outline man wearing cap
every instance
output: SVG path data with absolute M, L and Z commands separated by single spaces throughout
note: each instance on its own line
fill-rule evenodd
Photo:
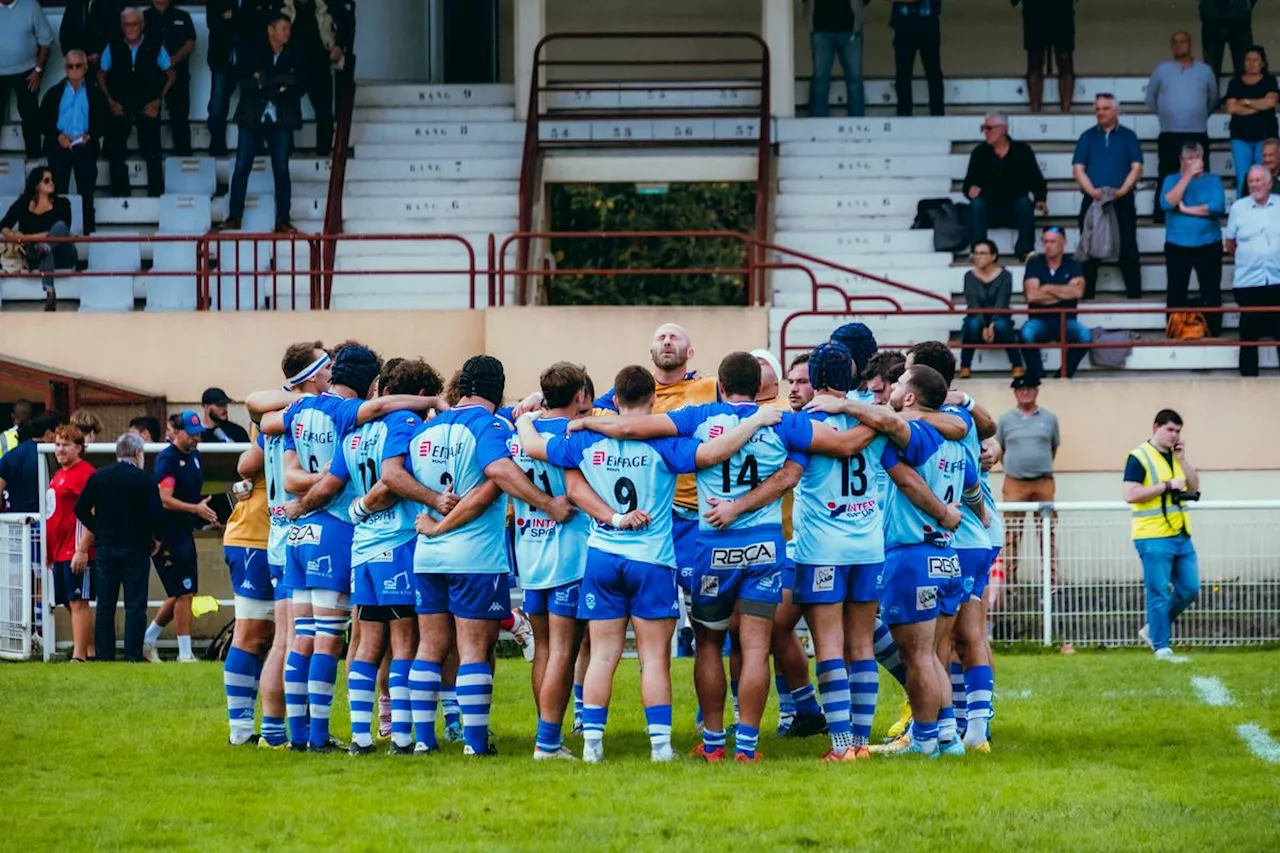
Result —
M 1054 462 L 1060 442 L 1059 422 L 1055 414 L 1037 405 L 1040 382 L 1038 376 L 1025 375 L 1012 381 L 1017 406 L 998 419 L 996 437 L 1002 451 L 1005 476 L 1001 495 L 1004 502 L 1052 502 L 1055 498 Z M 1005 550 L 1005 562 L 1013 579 L 1018 566 L 1018 543 L 1017 532 L 1022 526 L 1019 514 L 1015 513 L 1006 518 L 1007 542 Z
M 198 447 L 204 429 L 199 415 L 190 409 L 170 418 L 172 443 L 157 455 L 153 470 L 162 506 L 165 511 L 159 550 L 152 559 L 167 596 L 144 635 L 143 657 L 154 663 L 160 663 L 156 645 L 163 628 L 174 621 L 179 645 L 179 662 L 190 663 L 197 661 L 192 652 L 190 632 L 192 598 L 198 591 L 198 572 L 194 530 L 217 522 L 216 512 L 208 505 L 209 497 L 202 498 L 203 478 Z
M 227 443 L 248 443 L 250 437 L 243 427 L 229 420 L 228 405 L 231 401 L 227 394 L 220 387 L 210 387 L 203 392 L 201 402 L 204 413 L 201 441 Z

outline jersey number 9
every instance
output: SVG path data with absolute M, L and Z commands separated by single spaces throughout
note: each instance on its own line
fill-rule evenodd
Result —
M 626 514 L 635 511 L 638 506 L 638 495 L 634 484 L 629 478 L 620 478 L 615 484 L 614 493 L 616 500 L 621 507 L 620 512 Z

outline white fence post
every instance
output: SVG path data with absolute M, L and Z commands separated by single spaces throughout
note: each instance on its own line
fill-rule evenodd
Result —
M 41 640 L 43 661 L 48 662 L 52 659 L 56 642 L 56 632 L 53 601 L 55 588 L 52 571 L 48 563 L 48 523 L 50 509 L 47 504 L 50 479 L 48 468 L 48 457 L 41 453 L 37 458 L 39 509 L 39 545 L 38 554 L 40 575 L 42 579 L 41 590 Z
M 1042 602 L 1043 626 L 1043 645 L 1051 647 L 1053 640 L 1052 622 L 1053 564 L 1052 535 L 1053 504 L 1043 504 L 1037 513 L 1041 521 Z

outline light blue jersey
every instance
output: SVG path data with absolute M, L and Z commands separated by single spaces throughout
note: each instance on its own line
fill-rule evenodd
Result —
M 284 486 L 285 435 L 266 435 L 259 432 L 256 441 L 264 455 L 264 476 L 267 488 L 270 523 L 268 538 L 267 561 L 270 566 L 284 567 L 286 558 L 286 544 L 290 524 L 283 507 L 292 497 L 286 493 Z
M 392 437 L 383 457 L 407 455 L 406 467 L 422 485 L 440 492 L 451 486 L 460 498 L 486 482 L 485 468 L 496 461 L 510 457 L 507 445 L 513 425 L 478 404 L 454 408 L 421 425 L 407 440 Z M 506 495 L 499 495 L 477 518 L 440 536 L 433 537 L 417 536 L 413 570 L 419 574 L 504 574 L 508 571 L 505 539 Z M 414 504 L 415 513 L 426 512 L 436 519 L 442 518 L 434 509 Z
M 364 498 L 381 477 L 381 469 L 392 433 L 402 432 L 407 440 L 423 422 L 419 415 L 406 411 L 398 411 L 366 424 L 343 438 L 341 449 L 330 469 L 330 474 L 347 482 L 354 490 L 354 499 Z M 415 536 L 416 504 L 398 500 L 391 507 L 372 514 L 355 526 L 352 544 L 352 566 L 359 566 L 413 540 Z
M 846 393 L 846 399 L 851 400 L 868 405 L 876 405 L 875 394 L 868 390 L 853 389 Z
M 881 460 L 888 440 L 879 434 L 863 451 L 848 458 L 837 458 L 814 454 L 795 490 L 794 539 L 789 554 L 797 563 L 827 566 L 837 566 L 878 563 L 884 561 L 884 536 L 881 497 L 883 484 L 887 479 Z M 849 430 L 860 424 L 853 416 L 812 413 L 813 429 Z
M 593 522 L 588 542 L 590 548 L 627 559 L 676 569 L 676 559 L 672 536 L 672 504 L 676 488 L 676 474 L 696 472 L 696 454 L 699 441 L 665 438 L 646 441 L 623 441 L 584 431 L 554 437 L 548 442 L 547 453 L 550 463 L 563 468 L 579 468 L 597 495 L 617 512 L 624 514 L 640 509 L 652 518 L 648 527 L 640 530 L 622 530 Z
M 327 465 L 331 465 L 336 457 L 340 439 L 356 429 L 358 413 L 363 401 L 356 399 L 346 399 L 327 392 L 319 395 L 304 397 L 291 405 L 284 414 L 285 436 L 285 450 L 295 451 L 303 471 L 313 474 L 318 473 Z M 350 525 L 348 508 L 356 496 L 354 486 L 348 481 L 346 488 L 324 506 L 307 515 L 324 512 Z
M 967 507 L 962 507 L 962 519 L 960 525 L 953 535 L 951 546 L 957 550 L 968 549 L 985 549 L 990 547 L 989 530 L 984 527 L 976 514 Z M 981 443 L 971 414 L 964 407 L 949 405 L 942 408 L 942 412 L 958 417 L 965 422 L 967 429 L 966 437 L 959 442 L 964 449 L 966 470 L 980 471 Z
M 781 498 L 762 508 L 744 513 L 726 528 L 718 530 L 704 518 L 713 508 L 710 498 L 726 501 L 740 499 L 783 467 L 788 459 L 806 467 L 809 461 L 807 453 L 812 435 L 812 423 L 808 417 L 787 412 L 776 426 L 759 429 L 730 459 L 720 465 L 697 472 L 699 530 L 721 532 L 765 526 L 782 526 Z M 668 414 L 681 436 L 709 441 L 729 431 L 757 411 L 755 402 L 718 402 L 678 409 Z
M 995 499 L 990 485 L 988 472 L 983 471 L 980 476 L 980 484 L 987 515 L 991 522 L 991 526 L 985 529 L 989 539 L 989 548 L 1004 548 L 1004 528 L 1002 514 L 997 508 Z
M 581 580 L 585 572 L 588 535 L 590 531 L 590 519 L 585 513 L 577 513 L 566 523 L 562 524 L 521 500 L 512 499 L 515 529 L 515 559 L 521 587 L 535 590 L 548 589 Z M 566 495 L 565 472 L 562 467 L 533 459 L 525 454 L 517 436 L 513 435 L 508 443 L 512 458 L 534 485 L 549 495 L 557 497 Z M 542 418 L 533 423 L 540 435 L 550 437 L 564 435 L 569 421 L 564 418 Z
M 889 470 L 902 461 L 914 468 L 937 498 L 947 504 L 960 502 L 965 490 L 977 482 L 976 472 L 965 461 L 965 449 L 960 442 L 945 440 L 935 428 L 921 421 L 908 421 L 912 436 L 906 449 L 900 451 L 892 444 L 888 445 L 883 456 L 884 467 Z M 936 521 L 913 504 L 891 481 L 885 509 L 885 525 L 886 545 L 888 549 L 924 544 L 940 547 L 951 547 L 952 532 L 938 528 Z

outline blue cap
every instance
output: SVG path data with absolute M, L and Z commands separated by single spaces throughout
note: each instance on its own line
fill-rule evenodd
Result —
M 198 437 L 203 434 L 204 428 L 200 416 L 195 412 L 191 410 L 184 410 L 180 416 L 182 424 L 182 429 L 190 436 Z

